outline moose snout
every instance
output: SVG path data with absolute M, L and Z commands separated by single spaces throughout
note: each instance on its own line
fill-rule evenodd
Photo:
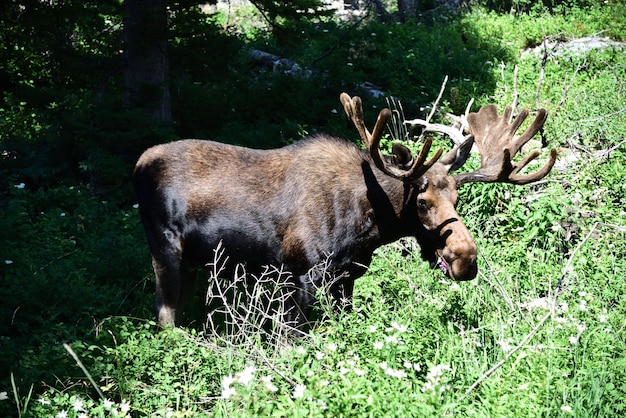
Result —
M 468 241 L 463 243 L 463 245 L 457 245 L 451 248 L 446 246 L 440 253 L 440 256 L 445 265 L 444 271 L 448 276 L 457 281 L 465 281 L 474 279 L 476 276 L 478 271 L 477 260 L 477 247 L 473 241 Z
M 443 222 L 439 228 L 440 231 L 439 236 L 444 242 L 444 246 L 437 251 L 440 263 L 439 267 L 451 278 L 457 281 L 465 281 L 474 279 L 478 273 L 477 260 L 477 247 L 465 225 L 456 217 L 450 217 L 447 221 Z
M 453 279 L 457 281 L 465 281 L 474 279 L 476 277 L 478 270 L 476 256 L 466 256 L 454 258 L 447 258 L 444 254 L 443 258 L 447 266 L 447 274 Z

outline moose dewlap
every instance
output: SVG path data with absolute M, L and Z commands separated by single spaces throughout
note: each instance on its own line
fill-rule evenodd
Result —
M 361 99 L 343 93 L 340 100 L 368 149 L 364 151 L 351 142 L 326 135 L 317 135 L 280 149 L 258 150 L 201 140 L 183 140 L 156 146 L 145 151 L 136 164 L 132 180 L 138 196 L 140 215 L 146 232 L 156 279 L 155 313 L 161 326 L 174 325 L 191 293 L 196 270 L 213 260 L 215 250 L 221 243 L 231 264 L 243 264 L 248 272 L 258 272 L 268 265 L 281 266 L 290 273 L 291 292 L 283 311 L 283 323 L 298 329 L 306 323 L 325 274 L 333 275 L 327 291 L 340 304 L 350 304 L 355 279 L 364 274 L 376 248 L 406 236 L 414 236 L 420 246 L 422 258 L 455 280 L 471 280 L 477 275 L 477 247 L 456 211 L 459 185 L 470 182 L 505 182 L 524 184 L 539 180 L 550 172 L 557 154 L 553 149 L 546 164 L 536 173 L 523 175 L 518 172 L 540 153 L 535 151 L 517 164 L 510 161 L 523 145 L 541 129 L 547 117 L 546 110 L 540 109 L 531 125 L 519 136 L 514 135 L 529 112 L 524 110 L 510 123 L 511 107 L 500 117 L 495 106 L 486 106 L 468 116 L 469 132 L 466 141 L 441 157 L 441 150 L 427 160 L 432 140 L 426 140 L 417 158 L 404 145 L 394 144 L 392 156 L 383 155 L 378 148 L 383 129 L 390 116 L 388 108 L 381 111 L 371 134 L 364 125 Z M 474 143 L 481 154 L 481 168 L 471 173 L 449 174 L 463 165 Z M 315 268 L 325 262 L 326 269 Z

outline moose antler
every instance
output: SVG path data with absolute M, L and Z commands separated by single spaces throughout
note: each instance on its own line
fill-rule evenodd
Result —
M 516 184 L 525 184 L 539 180 L 548 174 L 552 168 L 556 160 L 557 153 L 555 149 L 550 151 L 549 159 L 543 167 L 534 173 L 523 175 L 518 174 L 528 163 L 536 158 L 541 153 L 537 150 L 529 154 L 518 163 L 513 163 L 511 159 L 517 154 L 521 147 L 529 141 L 543 126 L 547 117 L 546 109 L 540 109 L 531 125 L 520 135 L 516 136 L 516 132 L 527 117 L 529 113 L 526 109 L 522 110 L 512 123 L 509 122 L 513 108 L 507 106 L 502 116 L 498 116 L 497 105 L 488 105 L 483 107 L 476 113 L 469 113 L 468 118 L 469 128 L 474 137 L 475 143 L 481 155 L 481 166 L 477 171 L 454 175 L 458 187 L 467 182 L 504 182 Z
M 425 142 L 418 156 L 413 162 L 408 170 L 403 170 L 398 167 L 388 164 L 381 152 L 379 147 L 384 128 L 391 115 L 390 109 L 385 108 L 380 111 L 375 125 L 371 135 L 364 124 L 362 104 L 360 97 L 356 96 L 352 98 L 347 93 L 341 93 L 340 99 L 346 113 L 355 126 L 367 148 L 376 166 L 387 175 L 408 182 L 416 180 L 424 174 L 440 157 L 443 151 L 440 148 L 428 162 L 425 162 L 432 143 L 432 138 L 428 138 Z

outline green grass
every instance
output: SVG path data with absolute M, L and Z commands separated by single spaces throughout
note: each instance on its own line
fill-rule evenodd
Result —
M 623 108 L 626 59 L 622 50 L 608 50 L 579 55 L 549 56 L 538 101 L 550 111 L 544 134 L 549 146 L 561 150 L 558 167 L 540 184 L 527 186 L 468 184 L 462 189 L 459 211 L 479 247 L 479 275 L 473 282 L 453 283 L 421 260 L 416 245 L 409 239 L 379 249 L 367 274 L 356 282 L 354 312 L 337 314 L 327 309 L 325 319 L 306 337 L 292 342 L 264 338 L 258 331 L 234 338 L 197 327 L 158 331 L 150 312 L 153 287 L 149 256 L 130 190 L 120 175 L 100 186 L 76 180 L 44 181 L 45 187 L 31 187 L 33 178 L 46 177 L 40 166 L 7 175 L 0 201 L 1 277 L 0 370 L 0 414 L 28 416 L 242 416 L 338 417 L 419 416 L 574 416 L 623 416 L 626 406 L 626 198 L 626 113 Z M 513 101 L 515 91 L 522 107 L 534 108 L 542 56 L 521 55 L 521 48 L 539 44 L 543 36 L 582 36 L 604 30 L 617 41 L 626 37 L 613 18 L 624 13 L 623 5 L 614 4 L 612 9 L 573 10 L 565 15 L 500 15 L 476 9 L 442 31 L 419 41 L 441 44 L 454 58 L 462 48 L 477 49 L 491 37 L 507 41 L 488 47 L 497 59 L 485 64 L 489 58 L 479 52 L 472 58 L 480 68 L 464 69 L 457 60 L 442 104 L 450 110 L 464 109 L 466 99 L 474 96 L 478 104 L 495 102 L 502 108 Z M 428 58 L 435 71 L 422 76 L 404 44 L 411 39 L 410 28 L 371 24 L 351 39 L 355 53 L 370 46 L 367 35 L 377 31 L 377 50 L 388 48 L 396 64 L 387 78 L 388 61 L 353 62 L 357 74 L 388 81 L 391 93 L 409 93 L 421 105 L 429 102 L 415 93 L 425 87 L 428 100 L 437 92 L 446 67 L 439 55 Z M 330 116 L 325 97 L 309 120 L 303 107 L 288 122 L 299 128 Z M 18 107 L 12 117 L 30 142 L 40 135 L 24 108 Z M 118 176 L 117 160 L 95 153 L 89 158 Z M 301 49 L 302 58 L 325 50 L 324 37 L 319 34 L 321 44 Z M 458 29 L 470 30 L 467 46 L 449 34 Z M 328 70 L 333 77 L 346 76 L 345 65 Z M 80 359 L 81 368 L 63 345 L 67 343 Z M 297 106 L 295 95 L 281 104 Z M 293 83 L 280 79 L 281 87 L 293 88 Z M 279 100 L 270 98 L 271 108 L 279 106 Z M 231 99 L 245 107 L 244 98 Z M 414 72 L 403 81 L 403 71 Z M 224 123 L 236 127 L 235 118 Z M 22 178 L 32 179 L 22 187 Z

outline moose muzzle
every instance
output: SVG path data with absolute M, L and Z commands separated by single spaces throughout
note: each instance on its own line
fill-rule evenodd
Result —
M 441 237 L 445 242 L 445 246 L 437 251 L 440 259 L 439 266 L 446 275 L 457 281 L 463 281 L 475 279 L 478 270 L 477 263 L 477 247 L 465 225 L 459 219 L 458 221 L 449 223 L 441 228 Z

